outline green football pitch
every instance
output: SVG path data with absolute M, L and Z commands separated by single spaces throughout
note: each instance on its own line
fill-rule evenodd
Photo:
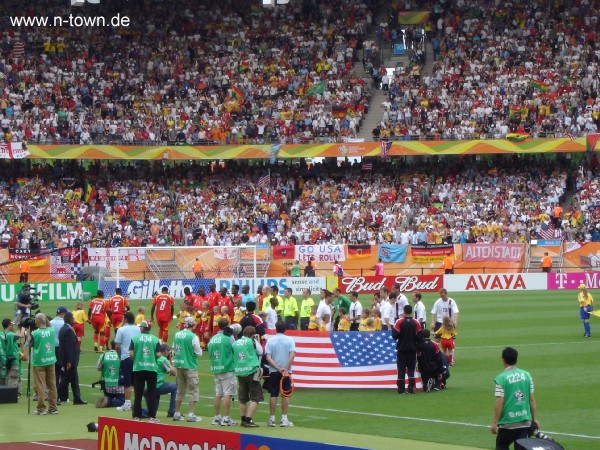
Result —
M 503 368 L 500 356 L 503 346 L 513 346 L 519 350 L 519 366 L 533 375 L 541 429 L 569 450 L 600 448 L 600 417 L 597 413 L 599 384 L 598 363 L 600 356 L 600 318 L 592 317 L 592 339 L 584 339 L 575 292 L 532 291 L 528 292 L 468 293 L 451 295 L 458 303 L 460 310 L 455 364 L 446 391 L 402 397 L 392 390 L 335 390 L 297 389 L 291 401 L 290 418 L 296 425 L 293 429 L 258 428 L 254 431 L 261 434 L 359 446 L 364 448 L 445 449 L 494 448 L 494 438 L 489 429 L 493 411 L 493 379 Z M 1 405 L 0 410 L 0 442 L 40 441 L 91 438 L 84 425 L 96 419 L 99 414 L 117 417 L 121 414 L 112 409 L 95 410 L 93 404 L 101 392 L 89 386 L 100 377 L 94 366 L 99 356 L 92 352 L 92 335 L 88 326 L 79 371 L 83 397 L 91 403 L 84 406 L 64 405 L 57 416 L 28 417 L 25 396 L 17 404 Z M 205 418 L 199 426 L 211 426 L 213 384 L 208 369 L 207 356 L 201 358 L 201 399 L 196 412 Z M 268 406 L 262 403 L 254 420 L 264 425 L 268 417 Z M 12 317 L 12 304 L 1 304 L 0 317 Z M 60 304 L 45 302 L 41 309 L 51 315 Z M 424 303 L 429 310 L 438 295 L 424 294 Z M 149 314 L 149 301 L 132 302 L 132 310 L 143 304 Z M 163 398 L 159 415 L 165 421 L 167 403 Z M 365 296 L 361 299 L 365 304 L 370 300 Z

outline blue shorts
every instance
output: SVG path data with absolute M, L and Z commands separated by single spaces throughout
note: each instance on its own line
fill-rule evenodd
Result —
M 283 378 L 283 375 L 279 372 L 270 372 L 269 377 L 269 383 L 268 390 L 271 397 L 278 397 L 280 394 L 281 381 L 283 379 L 283 385 L 283 389 L 287 391 L 291 390 L 292 385 L 290 378 Z
M 133 361 L 129 356 L 128 358 L 121 360 L 119 370 L 119 385 L 125 387 L 125 388 L 133 386 Z
M 580 307 L 580 319 L 585 320 L 589 319 L 590 315 L 589 312 L 592 311 L 592 306 L 590 305 L 584 307 Z

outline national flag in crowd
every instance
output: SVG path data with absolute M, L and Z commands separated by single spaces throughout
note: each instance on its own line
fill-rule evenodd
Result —
M 270 185 L 270 175 L 269 173 L 260 177 L 257 183 L 257 187 L 265 187 Z
M 371 171 L 373 168 L 373 164 L 370 162 L 363 162 L 362 165 L 362 171 Z
M 83 201 L 87 203 L 90 199 L 92 195 L 92 191 L 93 189 L 90 183 L 86 180 L 84 182 Z
M 508 133 L 506 137 L 509 141 L 517 142 L 522 141 L 529 137 L 529 133 Z
M 566 130 L 563 134 L 563 137 L 568 138 L 572 141 L 576 140 L 578 138 L 575 135 L 567 131 Z
M 596 146 L 600 137 L 600 133 L 591 133 L 586 136 L 586 151 L 591 153 L 595 151 L 596 150 Z
M 497 168 L 493 167 L 495 168 L 491 168 L 488 170 L 488 174 L 492 175 L 496 175 L 498 172 Z
M 367 258 L 371 256 L 371 245 L 367 244 L 348 244 L 347 247 L 348 259 L 358 259 Z
M 26 145 L 21 142 L 2 142 L 0 145 L 0 159 L 21 159 L 26 157 L 30 155 L 29 150 Z
M 390 141 L 381 141 L 380 146 L 381 144 L 381 158 L 384 159 L 388 157 L 391 148 L 392 142 Z
M 549 86 L 541 81 L 537 80 L 531 80 L 531 82 L 530 83 L 533 88 L 542 92 L 547 92 L 549 88 Z
M 538 238 L 540 239 L 549 240 L 557 239 L 554 226 L 552 223 L 546 224 L 547 223 L 542 223 L 538 232 Z
M 160 59 L 162 57 L 162 53 L 160 52 L 156 52 L 152 54 L 149 59 L 152 61 L 156 61 Z
M 25 186 L 28 182 L 29 180 L 26 178 L 17 178 L 16 181 L 19 186 Z
M 250 69 L 250 65 L 248 60 L 242 60 L 240 64 L 240 69 L 238 69 L 242 72 L 245 72 L 249 70 Z
M 380 388 L 397 388 L 396 344 L 389 331 L 371 332 L 319 332 L 287 331 L 286 335 L 290 336 L 295 342 L 296 352 L 293 365 L 293 375 L 295 387 L 304 388 Z M 417 388 L 422 388 L 422 382 L 419 374 L 415 372 Z
M 239 102 L 239 100 L 241 100 L 245 99 L 245 95 L 241 89 L 234 85 L 232 85 L 231 88 L 233 94 Z
M 324 94 L 325 86 L 325 81 L 321 81 L 319 82 L 314 84 L 307 89 L 306 94 L 306 95 L 310 97 L 315 96 L 318 94 Z

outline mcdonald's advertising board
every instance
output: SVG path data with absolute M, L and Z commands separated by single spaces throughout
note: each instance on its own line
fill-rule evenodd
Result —
M 239 450 L 241 441 L 240 433 L 219 431 L 192 427 L 183 427 L 170 425 L 154 424 L 138 421 L 100 417 L 98 425 L 98 450 L 177 450 L 181 449 L 194 450 Z
M 145 422 L 122 419 L 99 417 L 98 430 L 98 450 L 276 450 L 280 449 L 293 450 L 354 450 L 359 448 L 316 442 L 311 442 L 277 438 L 272 437 L 188 426 L 156 424 Z

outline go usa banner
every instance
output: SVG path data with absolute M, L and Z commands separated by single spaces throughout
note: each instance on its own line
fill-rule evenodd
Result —
M 324 262 L 345 261 L 346 259 L 345 245 L 327 244 L 318 244 L 316 245 L 296 245 L 295 247 L 294 259 L 303 262 L 307 262 L 313 259 L 317 262 Z
M 383 262 L 405 263 L 408 249 L 408 244 L 379 244 L 378 258 Z

